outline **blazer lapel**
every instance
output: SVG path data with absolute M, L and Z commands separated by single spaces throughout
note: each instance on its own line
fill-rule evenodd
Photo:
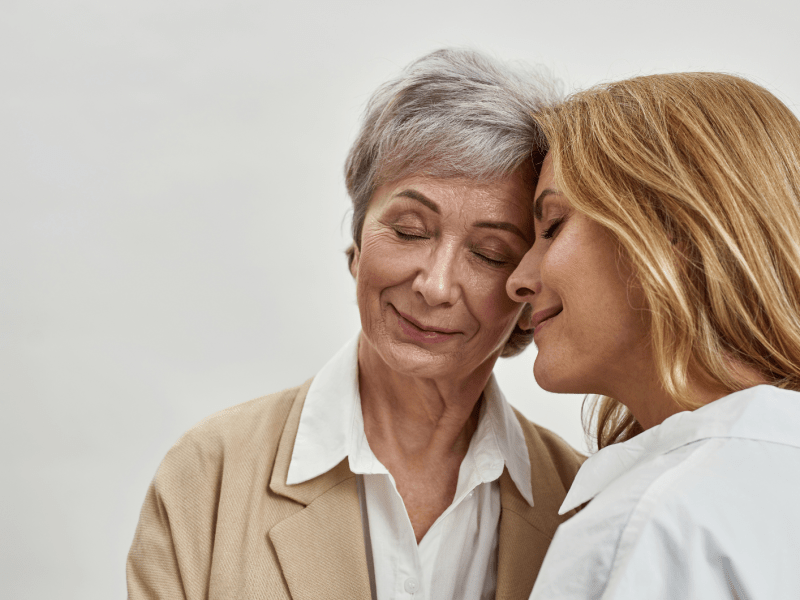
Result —
M 498 567 L 496 600 L 524 600 L 528 599 L 550 543 L 559 525 L 573 515 L 575 510 L 559 516 L 558 511 L 566 493 L 560 476 L 551 458 L 551 454 L 541 438 L 534 429 L 522 427 L 525 433 L 531 465 L 531 477 L 534 506 L 529 505 L 520 493 L 506 469 L 499 479 L 501 498 L 501 512 L 498 539 Z
M 498 537 L 498 566 L 496 600 L 527 600 L 529 596 L 551 538 L 537 529 L 531 522 L 536 520 L 537 507 L 531 507 L 519 493 L 507 470 L 504 471 L 499 481 L 501 494 L 501 513 Z
M 285 485 L 304 398 L 296 400 L 289 416 L 280 441 L 270 484 L 271 491 L 301 504 L 305 507 L 270 529 L 269 534 L 293 600 L 344 599 L 370 599 L 370 587 L 356 477 L 349 469 L 346 459 L 327 473 L 303 483 L 291 486 Z

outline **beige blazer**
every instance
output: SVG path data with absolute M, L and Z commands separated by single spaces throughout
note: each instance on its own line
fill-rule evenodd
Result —
M 370 598 L 370 586 L 356 479 L 345 460 L 329 472 L 307 482 L 290 486 L 285 484 L 293 446 L 310 381 L 301 386 L 236 406 L 207 418 L 182 437 L 166 456 L 148 490 L 126 566 L 129 599 L 236 599 L 349 600 Z M 548 430 L 534 425 L 517 413 L 525 435 L 531 461 L 534 507 L 530 507 L 518 492 L 506 469 L 500 478 L 501 508 L 498 549 L 497 599 L 527 600 L 556 527 L 572 513 L 559 517 L 556 513 L 584 457 Z

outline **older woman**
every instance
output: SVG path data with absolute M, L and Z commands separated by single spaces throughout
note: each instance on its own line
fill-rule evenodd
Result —
M 603 395 L 595 411 L 598 452 L 583 464 L 561 512 L 592 502 L 558 530 L 532 594 L 532 599 L 779 599 L 800 598 L 800 521 L 796 516 L 800 485 L 800 121 L 767 90 L 740 78 L 707 72 L 638 77 L 592 89 L 539 117 L 549 145 L 535 197 L 536 242 L 507 283 L 511 298 L 534 306 L 530 323 L 538 349 L 534 372 L 538 383 L 549 391 Z
M 420 59 L 374 94 L 346 166 L 347 186 L 354 203 L 353 242 L 349 257 L 362 323 L 362 330 L 309 383 L 215 414 L 190 431 L 168 452 L 148 493 L 127 565 L 130 598 L 378 598 L 526 598 L 560 518 L 555 514 L 583 458 L 558 438 L 515 413 L 504 399 L 491 373 L 498 356 L 518 353 L 531 339 L 516 324 L 527 317 L 522 304 L 506 297 L 505 281 L 533 242 L 531 149 L 537 130 L 530 114 L 550 96 L 547 88 L 535 75 L 511 70 L 473 52 L 439 51 Z

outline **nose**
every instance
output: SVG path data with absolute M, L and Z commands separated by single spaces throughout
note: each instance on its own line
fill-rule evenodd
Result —
M 420 294 L 429 306 L 436 306 L 444 304 L 452 305 L 456 303 L 460 297 L 462 292 L 459 274 L 458 253 L 457 244 L 439 244 L 432 252 L 427 263 L 420 268 L 412 284 L 412 290 Z
M 531 303 L 533 297 L 537 292 L 541 290 L 541 283 L 539 275 L 539 259 L 536 255 L 534 248 L 531 248 L 525 255 L 522 260 L 507 280 L 506 285 L 506 289 L 507 293 L 511 299 L 517 302 L 526 302 Z

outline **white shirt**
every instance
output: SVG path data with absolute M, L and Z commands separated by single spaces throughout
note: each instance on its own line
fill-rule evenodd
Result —
M 500 510 L 499 478 L 505 465 L 522 496 L 532 505 L 530 462 L 522 428 L 492 376 L 485 389 L 478 425 L 460 469 L 454 501 L 434 523 L 418 545 L 406 510 L 393 478 L 370 449 L 365 433 L 358 384 L 357 335 L 314 377 L 303 407 L 287 478 L 288 485 L 304 482 L 330 470 L 347 457 L 351 471 L 361 476 L 362 507 L 366 505 L 366 546 L 377 600 L 411 599 L 422 600 L 456 599 L 462 600 L 494 598 L 496 583 L 498 529 Z
M 584 600 L 588 599 L 623 600 L 727 599 L 770 600 L 800 599 L 800 393 L 762 385 L 727 396 L 692 412 L 681 412 L 630 440 L 604 448 L 584 462 L 560 510 L 560 514 L 593 499 L 584 510 L 558 528 L 530 599 Z

